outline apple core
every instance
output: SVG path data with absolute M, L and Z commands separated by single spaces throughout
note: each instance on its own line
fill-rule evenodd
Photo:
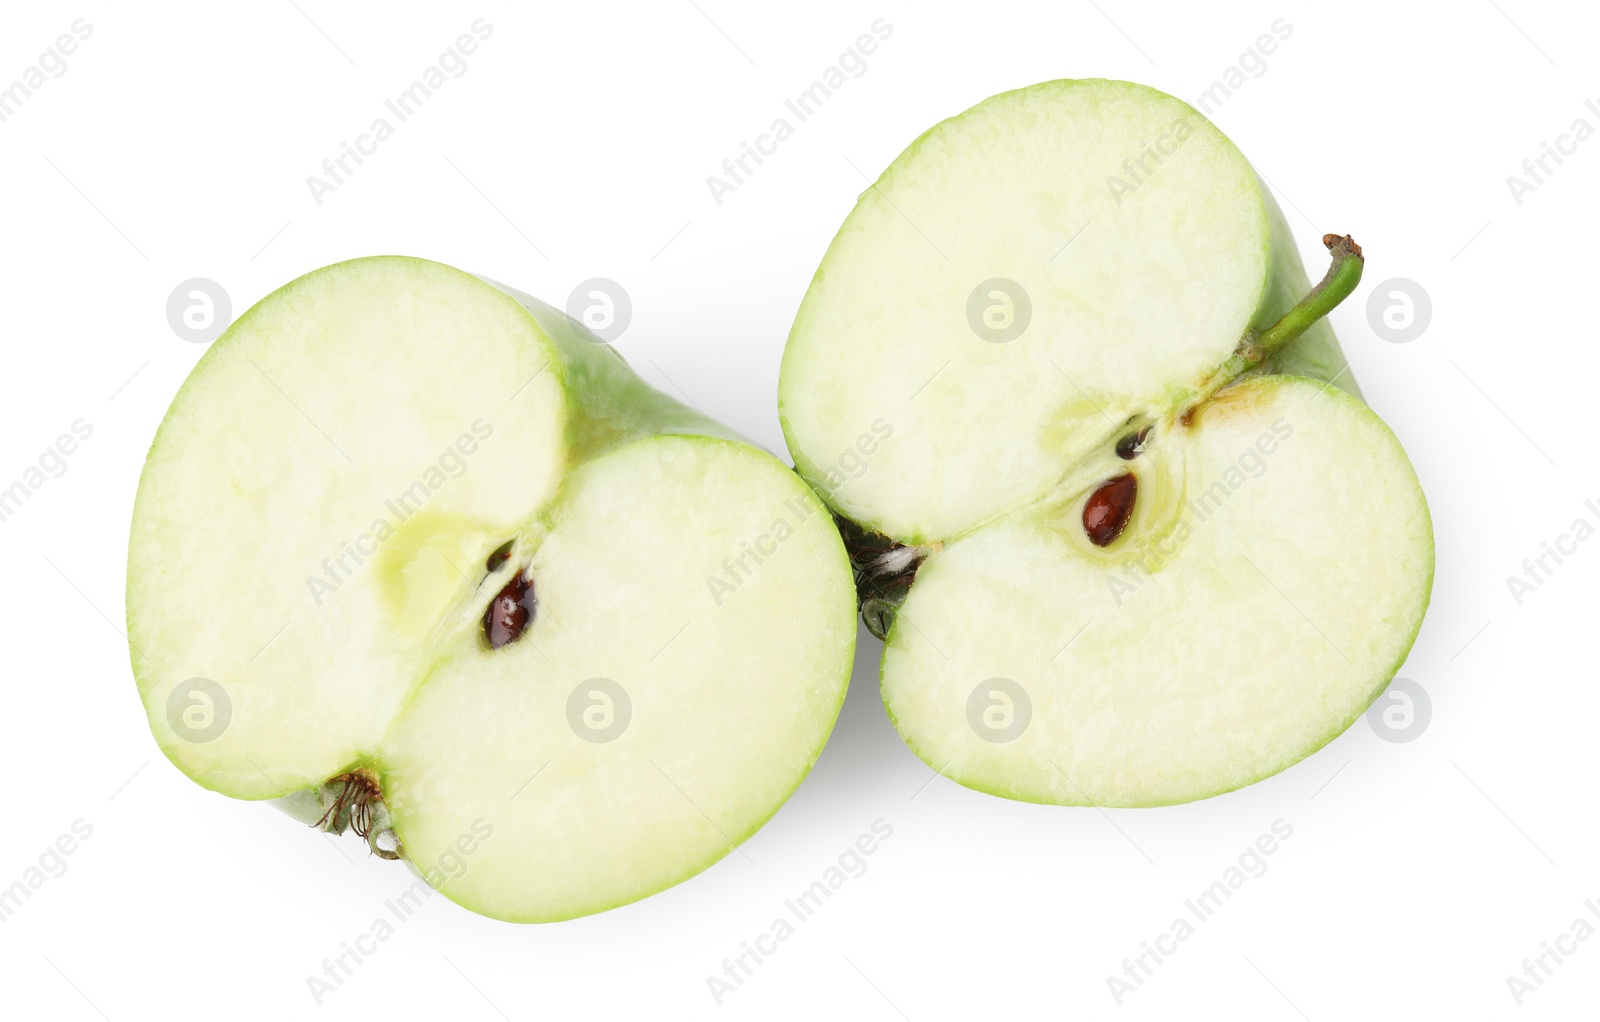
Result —
M 640 380 L 617 351 L 563 312 L 504 286 L 422 258 L 375 257 L 334 264 L 301 277 L 258 302 L 207 349 L 168 409 L 146 459 L 132 516 L 126 605 L 131 662 L 152 733 L 169 760 L 200 785 L 238 799 L 269 800 L 312 827 L 364 836 L 375 855 L 403 858 L 451 900 L 501 920 L 550 922 L 624 905 L 687 879 L 721 859 L 775 814 L 814 764 L 844 699 L 856 632 L 850 565 L 825 507 L 784 463 Z M 741 544 L 781 530 L 784 542 L 729 594 L 707 584 Z M 429 869 L 471 843 L 465 872 Z
M 779 381 L 780 417 L 796 467 L 841 519 L 868 627 L 886 641 L 880 669 L 882 700 L 901 737 L 928 765 L 968 787 L 1024 801 L 1091 806 L 1152 806 L 1209 797 L 1274 774 L 1318 749 L 1354 722 L 1397 672 L 1420 628 L 1432 586 L 1433 540 L 1426 499 L 1399 440 L 1362 400 L 1326 315 L 1358 286 L 1365 257 L 1349 235 L 1323 235 L 1331 266 L 1313 287 L 1282 212 L 1245 156 L 1188 103 L 1134 82 L 1063 79 L 996 95 L 922 133 L 859 197 L 820 264 L 790 330 Z M 867 422 L 893 424 L 860 473 L 841 481 L 829 468 Z M 1116 175 L 1160 137 L 1175 140 L 1132 189 Z M 1004 729 L 990 718 L 1026 706 Z

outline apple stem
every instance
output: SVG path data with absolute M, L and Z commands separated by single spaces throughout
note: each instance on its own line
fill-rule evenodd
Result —
M 1324 278 L 1275 324 L 1260 333 L 1254 340 L 1263 357 L 1269 356 L 1297 337 L 1331 311 L 1354 291 L 1362 276 L 1365 261 L 1360 246 L 1348 235 L 1326 234 L 1322 239 L 1332 256 L 1332 262 Z
M 1327 234 L 1322 239 L 1332 255 L 1333 260 L 1324 278 L 1278 321 L 1263 331 L 1247 335 L 1215 376 L 1202 401 L 1216 390 L 1258 366 L 1268 357 L 1285 346 L 1326 315 L 1354 291 L 1362 275 L 1364 260 L 1361 248 L 1350 236 Z

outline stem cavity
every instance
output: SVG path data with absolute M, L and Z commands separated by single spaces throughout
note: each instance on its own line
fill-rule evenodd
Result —
M 1365 261 L 1360 246 L 1348 235 L 1326 234 L 1322 240 L 1332 256 L 1332 262 L 1323 279 L 1276 323 L 1253 339 L 1262 357 L 1270 356 L 1329 313 L 1355 290 L 1362 276 Z
M 1364 267 L 1362 248 L 1348 235 L 1325 234 L 1322 240 L 1332 256 L 1332 262 L 1324 277 L 1276 323 L 1262 331 L 1249 333 L 1241 341 L 1237 349 L 1212 377 L 1199 396 L 1179 416 L 1180 423 L 1187 425 L 1197 409 L 1218 391 L 1246 373 L 1257 368 L 1269 357 L 1282 349 L 1329 313 L 1354 291 L 1360 281 Z

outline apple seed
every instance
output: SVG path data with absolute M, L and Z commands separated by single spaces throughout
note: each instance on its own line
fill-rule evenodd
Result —
M 532 582 L 519 572 L 509 580 L 488 606 L 483 619 L 485 634 L 492 648 L 497 649 L 519 639 L 532 620 L 536 611 L 537 601 Z
M 1122 533 L 1131 516 L 1137 493 L 1137 479 L 1132 473 L 1125 473 L 1102 484 L 1089 498 L 1085 505 L 1082 516 L 1083 525 L 1090 541 L 1100 547 L 1107 547 Z
M 1115 445 L 1115 451 L 1118 457 L 1124 460 L 1131 460 L 1140 454 L 1152 428 L 1147 426 L 1134 433 L 1129 434 L 1121 438 Z

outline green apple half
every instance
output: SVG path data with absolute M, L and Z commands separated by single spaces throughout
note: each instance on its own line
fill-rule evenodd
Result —
M 722 857 L 772 816 L 813 765 L 839 711 L 853 658 L 855 604 L 848 561 L 828 512 L 784 464 L 639 381 L 618 355 L 563 312 L 465 273 L 420 259 L 384 257 L 348 261 L 310 273 L 260 301 L 205 353 L 161 423 L 141 477 L 130 542 L 126 616 L 134 669 L 152 731 L 169 759 L 202 786 L 240 799 L 279 799 L 293 814 L 332 830 L 357 829 L 386 857 L 404 857 L 452 900 L 483 914 L 519 922 L 569 918 L 630 902 L 688 878 Z
M 1417 636 L 1434 571 L 1431 524 L 1420 484 L 1394 434 L 1361 401 L 1325 316 L 1359 281 L 1363 256 L 1351 238 L 1326 236 L 1334 265 L 1312 289 L 1281 214 L 1244 156 L 1187 103 L 1135 83 L 1057 80 L 996 96 L 924 133 L 862 195 L 819 266 L 787 343 L 780 383 L 781 420 L 798 469 L 843 520 L 868 624 L 885 640 L 881 693 L 900 735 L 929 765 L 966 786 L 1025 801 L 1112 806 L 1173 804 L 1221 793 L 1283 770 L 1343 731 L 1388 684 Z

